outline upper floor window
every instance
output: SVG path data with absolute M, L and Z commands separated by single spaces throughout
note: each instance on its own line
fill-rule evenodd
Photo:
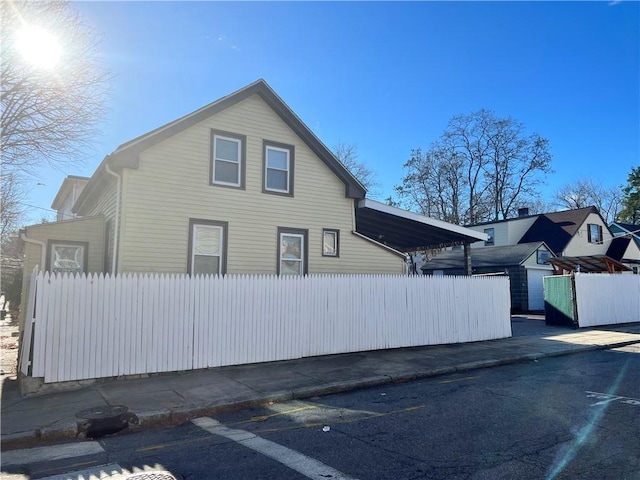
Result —
M 222 274 L 226 273 L 226 232 L 227 226 L 226 222 L 221 222 L 202 220 L 190 220 L 189 253 L 189 258 L 188 273 L 195 275 L 202 274 Z
M 588 232 L 588 243 L 603 244 L 603 233 L 602 226 L 597 224 L 587 224 Z
M 488 235 L 488 239 L 485 242 L 485 246 L 489 246 L 494 245 L 494 228 L 486 228 L 485 230 L 484 228 L 484 233 Z
M 264 141 L 264 181 L 263 190 L 264 192 L 288 195 L 293 196 L 293 178 L 294 146 L 288 145 Z
M 245 136 L 213 130 L 212 135 L 211 184 L 240 188 L 244 188 L 244 165 L 246 138 Z

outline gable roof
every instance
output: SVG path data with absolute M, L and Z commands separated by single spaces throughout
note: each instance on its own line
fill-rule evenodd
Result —
M 599 211 L 595 206 L 585 208 L 542 214 L 537 218 L 518 243 L 527 243 L 535 241 L 544 241 L 557 256 L 562 252 L 584 222 L 591 213 L 595 213 L 599 215 Z
M 68 175 L 64 180 L 53 201 L 50 207 L 55 210 L 59 210 L 62 206 L 62 204 L 71 192 L 72 187 L 74 182 L 83 183 L 85 184 L 91 179 L 88 177 L 72 175 Z
M 544 241 L 522 244 L 503 246 L 499 246 L 476 248 L 471 248 L 471 264 L 473 268 L 500 267 L 515 266 L 519 265 L 532 255 L 535 251 L 542 247 L 548 248 Z M 442 252 L 422 266 L 422 270 L 445 270 L 450 269 L 463 270 L 465 267 L 463 250 L 458 249 Z
M 640 232 L 640 225 L 636 225 L 632 224 L 617 222 L 613 222 L 613 225 L 616 225 L 632 233 L 635 232 Z
M 99 166 L 73 208 L 74 212 L 82 214 L 88 204 L 88 200 L 102 191 L 108 183 L 109 176 L 106 171 L 106 164 L 111 168 L 138 168 L 140 153 L 162 141 L 254 95 L 258 95 L 305 143 L 329 168 L 345 185 L 347 198 L 363 199 L 367 191 L 360 183 L 335 156 L 285 103 L 263 79 L 259 79 L 243 88 L 221 98 L 206 106 L 124 143 L 117 147 L 115 151 L 105 157 Z
M 618 222 L 614 222 L 610 225 L 610 229 L 616 229 L 616 232 L 620 231 L 620 233 L 614 233 L 614 236 L 618 237 L 633 238 L 636 244 L 640 247 L 640 225 L 629 224 L 625 223 Z
M 625 237 L 614 237 L 612 240 L 606 253 L 607 256 L 617 261 L 621 261 L 627 249 L 630 242 L 631 242 L 631 238 Z

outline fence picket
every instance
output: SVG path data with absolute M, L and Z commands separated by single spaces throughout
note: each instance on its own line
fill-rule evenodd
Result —
M 627 274 L 583 274 L 575 275 L 576 296 L 578 313 L 578 319 L 580 327 L 635 322 L 640 320 L 640 276 Z
M 33 375 L 44 377 L 45 382 L 184 370 L 385 348 L 474 341 L 510 336 L 508 279 L 503 278 L 434 277 L 430 278 L 374 275 L 319 275 L 291 278 L 259 275 L 195 276 L 156 274 L 94 275 L 54 275 L 40 273 L 34 276 L 35 313 L 33 352 Z

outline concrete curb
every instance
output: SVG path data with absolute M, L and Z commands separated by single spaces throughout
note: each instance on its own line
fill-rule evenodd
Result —
M 400 383 L 461 372 L 519 363 L 541 359 L 622 347 L 638 343 L 637 339 L 604 345 L 600 344 L 581 345 L 575 348 L 550 352 L 531 353 L 498 359 L 492 359 L 470 362 L 454 366 L 412 371 L 394 375 L 379 375 L 353 380 L 336 382 L 267 394 L 258 394 L 252 398 L 213 405 L 209 403 L 195 404 L 143 412 L 134 412 L 138 418 L 138 424 L 129 426 L 130 431 L 138 431 L 147 428 L 180 424 L 201 416 L 209 416 L 223 412 L 261 406 L 265 404 L 322 396 L 395 383 Z M 35 430 L 3 435 L 1 441 L 3 450 L 9 450 L 64 440 L 71 440 L 82 437 L 77 423 L 68 422 Z

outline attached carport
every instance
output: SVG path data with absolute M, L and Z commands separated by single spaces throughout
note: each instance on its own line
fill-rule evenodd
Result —
M 465 269 L 469 276 L 472 271 L 470 253 L 470 244 L 479 241 L 486 241 L 489 237 L 484 233 L 391 206 L 368 199 L 358 201 L 356 212 L 356 231 L 378 242 L 398 250 L 406 252 L 460 245 L 464 245 Z

